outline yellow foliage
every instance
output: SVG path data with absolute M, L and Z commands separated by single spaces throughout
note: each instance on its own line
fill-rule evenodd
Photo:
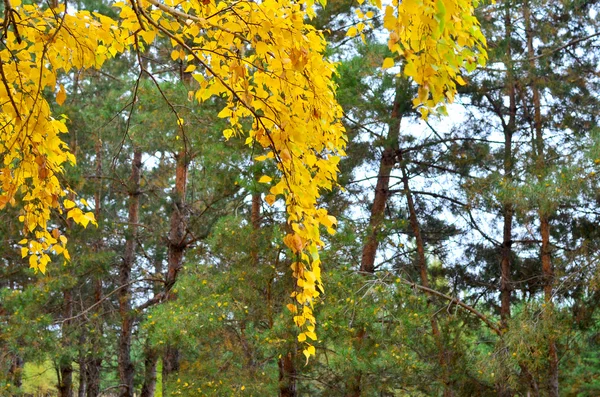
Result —
M 200 86 L 188 96 L 202 102 L 214 96 L 225 98 L 226 105 L 219 114 L 229 125 L 224 132 L 225 137 L 243 136 L 248 144 L 258 143 L 268 152 L 256 161 L 275 161 L 279 174 L 261 177 L 259 182 L 272 184 L 266 201 L 272 205 L 279 196 L 284 200 L 291 232 L 283 239 L 296 258 L 292 268 L 298 287 L 292 294 L 294 321 L 300 329 L 299 340 L 307 344 L 303 352 L 308 360 L 316 349 L 306 339 L 317 340 L 312 304 L 322 290 L 319 251 L 323 243 L 320 237 L 320 225 L 334 234 L 335 219 L 316 206 L 320 192 L 335 186 L 340 156 L 344 155 L 346 139 L 340 119 L 343 112 L 334 98 L 335 88 L 332 77 L 336 66 L 324 58 L 325 42 L 321 33 L 304 22 L 314 15 L 314 0 L 266 0 L 255 2 L 190 0 L 162 3 L 157 0 L 134 0 L 114 4 L 120 11 L 118 20 L 86 11 L 65 13 L 63 8 L 43 9 L 35 5 L 17 5 L 4 13 L 10 17 L 0 58 L 1 85 L 0 140 L 3 154 L 0 172 L 0 209 L 20 198 L 24 204 L 20 220 L 28 237 L 21 242 L 23 256 L 28 256 L 31 268 L 44 272 L 53 252 L 69 259 L 65 236 L 49 231 L 51 212 L 67 210 L 67 217 L 84 226 L 96 222 L 91 212 L 84 213 L 72 200 L 58 200 L 69 192 L 57 178 L 65 164 L 76 162 L 60 135 L 67 132 L 66 119 L 53 117 L 43 89 L 56 93 L 58 74 L 84 68 L 100 68 L 106 60 L 121 52 L 143 48 L 159 37 L 169 38 L 172 45 L 171 59 L 186 63 L 185 70 L 191 73 Z M 479 31 L 470 0 L 396 0 L 385 11 L 384 25 L 390 32 L 389 47 L 407 60 L 404 72 L 422 87 L 415 103 L 433 107 L 437 102 L 451 101 L 460 70 L 484 59 L 482 54 L 477 62 L 473 47 L 483 54 L 484 40 Z M 56 101 L 60 106 L 67 98 L 65 87 L 59 83 Z M 366 26 L 362 22 L 347 34 L 353 36 L 362 32 Z M 252 126 L 248 132 L 243 130 L 242 121 Z M 385 68 L 393 65 L 392 59 L 385 59 Z
M 414 106 L 419 108 L 424 119 L 431 112 L 443 113 L 444 105 L 453 101 L 457 91 L 456 84 L 464 85 L 465 81 L 460 75 L 466 71 L 472 71 L 478 65 L 483 65 L 487 62 L 486 42 L 474 13 L 474 6 L 479 2 L 476 0 L 394 0 L 383 9 L 383 26 L 389 33 L 387 44 L 392 53 L 397 54 L 402 61 L 404 75 L 411 78 L 419 87 L 418 94 L 413 101 Z M 363 31 L 365 25 L 362 21 L 348 29 L 347 36 L 353 37 Z M 395 64 L 392 58 L 385 58 L 381 69 L 389 69 Z M 357 9 L 358 20 L 367 20 L 373 17 L 372 13 L 363 13 Z M 382 10 L 382 3 L 378 0 L 371 0 L 372 4 Z

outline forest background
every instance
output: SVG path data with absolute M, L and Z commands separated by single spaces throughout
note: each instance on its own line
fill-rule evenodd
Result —
M 382 32 L 385 17 L 376 6 L 343 0 L 315 6 L 316 15 L 306 22 L 323 31 L 327 41 L 326 57 L 338 63 L 335 80 L 348 140 L 337 186 L 321 195 L 318 203 L 338 219 L 335 233 L 322 236 L 323 290 L 314 308 L 318 332 L 300 332 L 291 319 L 294 254 L 286 246 L 286 207 L 269 197 L 274 164 L 253 161 L 263 148 L 223 134 L 230 127 L 220 114 L 226 100 L 216 97 L 197 103 L 187 94 L 199 84 L 166 38 L 157 41 L 136 56 L 124 54 L 106 62 L 101 70 L 76 70 L 59 77 L 62 93 L 52 105 L 56 113 L 68 115 L 66 140 L 78 161 L 62 175 L 73 205 L 94 213 L 98 226 L 81 227 L 57 212 L 54 222 L 69 238 L 71 262 L 51 261 L 45 274 L 29 269 L 21 249 L 20 204 L 4 208 L 0 229 L 0 395 L 119 396 L 215 395 L 296 396 L 488 396 L 537 395 L 594 396 L 600 394 L 599 260 L 599 197 L 600 137 L 598 133 L 598 2 L 591 0 L 505 0 L 480 4 L 475 10 L 488 46 L 488 63 L 464 76 L 465 84 L 444 114 L 423 120 L 412 99 L 421 96 L 413 79 L 404 77 L 401 56 L 393 67 L 385 60 L 394 57 Z M 85 0 L 71 6 L 117 17 L 118 10 L 98 0 Z M 317 354 L 308 361 L 303 353 L 305 339 L 312 341 Z

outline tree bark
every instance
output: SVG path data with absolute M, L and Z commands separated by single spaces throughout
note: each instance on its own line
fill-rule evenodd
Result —
M 541 108 L 541 94 L 538 86 L 539 82 L 536 73 L 535 51 L 533 45 L 534 32 L 529 1 L 525 0 L 523 4 L 523 13 L 530 71 L 529 75 L 531 79 L 532 98 L 534 114 L 534 125 L 537 156 L 537 172 L 540 182 L 544 182 L 546 171 L 546 165 Z M 546 312 L 551 312 L 553 308 L 552 296 L 554 280 L 554 273 L 551 254 L 549 213 L 541 204 L 538 212 L 540 223 L 541 246 L 540 253 L 542 265 L 544 300 L 547 307 Z M 559 378 L 558 357 L 555 338 L 549 336 L 548 345 L 548 370 L 547 391 L 549 397 L 559 397 Z
M 102 358 L 94 358 L 86 362 L 85 370 L 86 384 L 86 397 L 95 397 L 99 396 L 100 392 L 100 382 L 101 368 Z
M 84 375 L 84 389 L 87 397 L 97 397 L 100 392 L 100 383 L 101 367 L 103 359 L 100 352 L 102 351 L 101 340 L 103 333 L 103 321 L 99 318 L 102 308 L 99 303 L 103 300 L 102 279 L 101 269 L 96 269 L 93 276 L 95 313 L 97 315 L 91 322 L 94 332 L 90 333 L 89 337 L 89 341 L 91 353 L 87 355 L 80 366 L 80 370 Z M 98 186 L 94 196 L 95 205 L 94 214 L 97 222 L 101 223 L 102 199 L 102 141 L 98 138 L 95 145 L 96 159 L 96 182 Z M 102 236 L 96 242 L 93 248 L 94 253 L 101 252 L 103 245 Z
M 150 344 L 148 339 L 146 338 L 144 352 L 144 380 L 141 392 L 141 397 L 154 397 L 157 385 L 157 365 L 159 358 L 159 354 Z M 162 275 L 163 270 L 164 250 L 157 250 L 154 259 L 154 272 L 156 276 Z M 158 282 L 155 282 L 153 288 L 154 299 L 162 292 L 162 284 Z
M 154 397 L 156 388 L 157 374 L 157 364 L 159 356 L 157 352 L 150 346 L 146 340 L 146 346 L 144 350 L 144 381 L 141 392 L 140 397 Z
M 58 383 L 57 388 L 59 397 L 73 397 L 73 369 L 71 356 L 67 354 L 64 354 L 59 358 L 57 372 Z M 64 317 L 65 319 L 62 326 L 62 343 L 64 348 L 68 348 L 70 344 L 69 338 L 71 330 L 71 321 L 70 319 L 73 315 L 73 302 L 71 289 L 70 288 L 63 291 L 64 309 Z
M 372 207 L 367 232 L 367 236 L 363 248 L 361 259 L 360 272 L 366 275 L 375 273 L 375 261 L 382 224 L 385 218 L 385 210 L 387 201 L 391 194 L 390 189 L 390 178 L 391 172 L 396 163 L 396 155 L 400 132 L 400 127 L 402 116 L 403 101 L 404 96 L 402 91 L 403 87 L 400 84 L 396 89 L 388 126 L 388 133 L 380 162 Z M 345 395 L 348 397 L 359 397 L 362 392 L 362 372 L 355 373 L 357 374 L 350 375 L 346 384 L 346 391 Z M 366 336 L 366 329 L 363 328 L 359 333 L 360 335 L 356 347 L 357 350 L 361 349 L 362 341 Z
M 21 388 L 22 384 L 22 373 L 24 365 L 24 361 L 21 356 L 15 354 L 11 356 L 11 361 L 8 373 L 10 381 L 16 388 Z
M 414 235 L 417 248 L 417 262 L 422 286 L 426 288 L 430 288 L 424 242 L 422 236 L 414 202 L 410 187 L 408 175 L 405 165 L 403 163 L 402 152 L 398 151 L 400 165 L 402 176 L 403 187 L 409 212 L 409 222 Z M 449 397 L 454 395 L 451 386 L 449 370 L 447 360 L 447 352 L 444 346 L 438 323 L 436 317 L 432 316 L 430 321 L 432 330 L 432 334 L 438 350 L 438 360 L 442 373 L 442 378 L 444 386 L 443 397 Z
M 507 72 L 507 85 L 509 101 L 508 117 L 508 121 L 504 126 L 504 155 L 503 164 L 504 178 L 506 185 L 511 185 L 513 177 L 513 164 L 512 141 L 516 126 L 516 90 L 512 59 L 511 39 L 512 35 L 512 24 L 510 12 L 510 2 L 507 2 L 505 13 L 505 36 L 507 44 L 506 54 Z M 508 326 L 508 321 L 511 315 L 511 303 L 512 285 L 511 281 L 512 251 L 512 232 L 514 212 L 513 205 L 509 202 L 505 202 L 502 207 L 503 219 L 503 241 L 500 249 L 501 253 L 501 284 L 500 288 L 501 302 L 500 316 L 502 329 L 506 330 Z
M 166 295 L 168 300 L 176 299 L 176 296 L 172 293 L 172 289 L 177 279 L 178 274 L 182 267 L 184 255 L 187 245 L 185 241 L 186 235 L 186 208 L 185 204 L 187 185 L 187 175 L 190 158 L 185 147 L 183 147 L 176 156 L 176 176 L 175 187 L 173 193 L 173 206 L 171 214 L 168 242 L 167 262 L 168 264 L 166 280 Z M 163 387 L 163 395 L 167 390 L 167 383 L 170 375 L 179 370 L 180 360 L 179 350 L 173 346 L 167 346 L 163 359 L 162 379 Z
M 391 114 L 387 139 L 385 147 L 381 157 L 374 197 L 367 232 L 367 237 L 363 248 L 361 260 L 360 271 L 364 273 L 371 274 L 375 272 L 375 259 L 379 242 L 378 240 L 382 223 L 383 223 L 387 201 L 390 195 L 390 175 L 393 168 L 396 163 L 396 152 L 398 145 L 400 125 L 402 115 L 400 111 L 401 103 L 401 99 L 400 89 L 397 89 Z
M 509 103 L 508 112 L 508 122 L 503 125 L 504 141 L 503 172 L 505 186 L 511 186 L 513 179 L 513 163 L 512 142 L 516 127 L 517 108 L 516 85 L 513 67 L 511 42 L 512 34 L 511 3 L 507 0 L 505 8 L 504 19 L 506 50 L 506 58 L 505 62 L 507 70 L 506 78 Z M 501 331 L 505 333 L 508 329 L 508 322 L 511 316 L 511 298 L 513 289 L 511 280 L 512 262 L 512 255 L 514 207 L 512 202 L 506 201 L 502 203 L 503 231 L 502 243 L 500 247 L 500 323 Z M 508 372 L 496 383 L 499 397 L 509 397 L 513 395 L 513 391 L 508 386 Z M 507 346 L 503 346 L 502 352 L 507 358 L 509 354 Z M 525 365 L 521 365 L 522 374 L 529 373 Z
M 258 231 L 260 228 L 261 206 L 261 194 L 257 192 L 252 193 L 251 210 L 251 223 L 253 231 L 252 235 L 251 248 L 251 258 L 253 266 L 258 266 Z
M 296 382 L 296 372 L 293 359 L 292 353 L 288 352 L 287 355 L 282 356 L 278 361 L 279 371 L 279 397 L 297 397 Z
M 73 369 L 71 361 L 69 357 L 63 357 L 59 363 L 59 379 L 57 390 L 58 388 L 58 397 L 73 397 L 73 380 L 72 382 Z
M 120 385 L 119 397 L 133 397 L 134 391 L 134 373 L 135 369 L 131 359 L 131 343 L 133 323 L 133 317 L 131 311 L 131 289 L 130 285 L 131 277 L 131 272 L 135 261 L 139 218 L 139 206 L 140 184 L 142 161 L 142 150 L 135 148 L 133 156 L 131 173 L 129 183 L 129 201 L 128 230 L 126 239 L 125 248 L 119 271 L 119 279 L 120 289 L 118 294 L 119 302 L 119 312 L 121 319 L 121 330 L 118 347 L 118 369 Z
M 85 397 L 86 389 L 87 385 L 86 378 L 86 371 L 85 348 L 85 335 L 83 329 L 82 330 L 79 339 L 79 351 L 78 360 L 79 368 L 78 381 L 79 379 L 78 394 L 77 392 L 78 397 Z

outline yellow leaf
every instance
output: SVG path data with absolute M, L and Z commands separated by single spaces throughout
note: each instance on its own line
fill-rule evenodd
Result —
M 382 69 L 386 70 L 394 66 L 395 63 L 393 59 L 394 58 L 385 58 L 384 63 L 383 61 Z
M 272 178 L 268 176 L 264 175 L 263 177 L 262 175 L 258 181 L 260 183 L 270 183 L 272 180 Z
M 63 202 L 64 208 L 66 209 L 70 209 L 74 207 L 75 207 L 75 203 L 72 201 L 68 199 L 65 199 Z
M 315 355 L 316 353 L 314 346 L 310 345 L 305 349 L 303 351 L 304 356 L 305 355 L 306 359 L 306 363 L 307 365 L 310 357 Z
M 260 55 L 266 54 L 268 50 L 268 48 L 267 44 L 261 41 L 257 43 L 256 44 L 255 49 L 257 54 Z
M 276 196 L 270 194 L 266 196 L 265 195 L 265 200 L 268 204 L 272 206 L 276 200 Z
M 466 85 L 466 83 L 463 78 L 459 75 L 455 77 L 455 79 L 458 84 L 462 86 Z
M 351 37 L 355 37 L 358 33 L 358 29 L 354 26 L 353 26 L 349 28 L 346 34 L 346 36 Z
M 57 93 L 56 97 L 56 101 L 58 105 L 62 105 L 65 101 L 67 96 L 64 88 L 63 84 L 60 84 L 58 93 Z
M 30 268 L 35 269 L 37 270 L 38 264 L 38 259 L 37 255 L 31 255 L 29 258 L 29 262 Z
M 224 137 L 228 140 L 229 139 L 230 139 L 234 132 L 232 129 L 225 129 L 223 132 Z

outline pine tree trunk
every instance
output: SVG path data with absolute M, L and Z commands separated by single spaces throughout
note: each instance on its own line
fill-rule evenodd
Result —
M 402 177 L 403 188 L 407 202 L 407 206 L 409 211 L 409 220 L 412 231 L 414 235 L 417 248 L 417 261 L 420 275 L 421 285 L 427 288 L 430 288 L 428 272 L 425 252 L 425 248 L 415 207 L 412 193 L 410 189 L 408 174 L 405 166 L 403 163 L 402 152 L 398 151 L 399 155 L 399 159 Z M 449 397 L 454 395 L 451 385 L 447 360 L 447 353 L 445 349 L 437 320 L 435 316 L 432 316 L 430 321 L 432 330 L 432 334 L 438 350 L 438 360 L 442 373 L 442 379 L 444 386 L 443 397 Z
M 523 6 L 523 14 L 527 44 L 527 53 L 529 60 L 531 83 L 534 120 L 535 139 L 537 155 L 537 173 L 541 183 L 543 182 L 546 174 L 546 165 L 541 108 L 541 97 L 536 72 L 535 51 L 533 45 L 534 32 L 532 24 L 532 19 L 529 1 L 525 0 Z M 538 212 L 540 223 L 540 233 L 542 242 L 540 252 L 542 266 L 544 299 L 547 307 L 546 312 L 551 312 L 553 308 L 552 295 L 554 279 L 554 274 L 551 255 L 550 232 L 549 214 L 545 208 L 539 208 Z M 547 394 L 551 397 L 559 397 L 559 378 L 558 357 L 555 338 L 550 337 L 548 341 L 548 365 Z
M 86 384 L 86 397 L 98 397 L 100 393 L 100 382 L 101 370 L 102 358 L 97 358 L 89 360 L 86 364 L 85 368 Z
M 397 89 L 391 115 L 387 140 L 380 163 L 374 197 L 370 215 L 367 236 L 362 253 L 360 271 L 372 275 L 375 271 L 375 259 L 379 242 L 378 240 L 382 223 L 384 222 L 386 205 L 390 194 L 389 188 L 391 171 L 396 163 L 396 152 L 398 144 L 400 124 L 402 115 L 400 112 L 400 89 Z
M 253 266 L 258 266 L 258 230 L 260 229 L 261 205 L 261 194 L 257 192 L 252 193 L 251 212 L 251 223 L 253 231 L 251 245 L 251 258 Z
M 58 359 L 57 378 L 58 382 L 57 387 L 59 397 L 73 397 L 73 372 L 72 359 L 69 355 L 65 354 Z M 64 305 L 61 342 L 66 351 L 72 344 L 70 339 L 72 330 L 73 304 L 72 289 L 66 288 L 63 292 L 63 299 Z M 77 147 L 77 134 L 72 134 L 70 144 L 73 153 L 76 153 Z M 73 219 L 67 219 L 66 224 L 67 231 L 71 229 L 73 224 Z M 74 193 L 70 192 L 68 196 L 71 201 L 75 201 Z
M 17 388 L 21 388 L 22 384 L 22 375 L 24 364 L 24 360 L 20 356 L 15 354 L 11 356 L 11 361 L 8 373 L 10 382 L 12 384 Z
M 144 352 L 144 380 L 141 392 L 141 397 L 154 397 L 157 385 L 157 366 L 160 356 L 158 352 L 152 348 L 148 339 L 146 338 Z M 164 250 L 157 250 L 154 259 L 154 271 L 155 275 L 161 275 L 163 271 Z M 154 297 L 156 298 L 162 291 L 162 284 L 158 282 L 155 282 L 153 288 Z
M 388 128 L 388 134 L 380 162 L 372 207 L 367 232 L 367 236 L 363 248 L 361 260 L 360 270 L 364 275 L 375 274 L 375 259 L 379 243 L 380 231 L 383 222 L 385 218 L 385 210 L 390 193 L 390 178 L 391 172 L 396 163 L 396 151 L 397 153 L 402 114 L 401 111 L 403 94 L 401 91 L 403 87 L 396 87 L 396 91 Z M 362 373 L 360 372 L 350 375 L 346 383 L 346 396 L 360 397 L 361 393 Z M 356 348 L 358 351 L 361 347 L 362 341 L 367 331 L 363 328 L 360 333 L 361 336 L 358 340 Z
M 279 370 L 279 397 L 297 397 L 296 382 L 296 372 L 292 355 L 292 353 L 288 353 L 288 354 L 281 357 L 278 362 Z
M 511 37 L 512 27 L 510 4 L 507 4 L 505 12 L 505 35 L 507 43 L 506 55 L 507 71 L 507 83 L 509 102 L 509 114 L 508 123 L 504 125 L 504 154 L 503 165 L 504 177 L 506 185 L 511 185 L 513 176 L 513 165 L 512 142 L 513 137 L 516 127 L 516 91 L 512 61 Z M 512 229 L 514 212 L 512 203 L 508 202 L 503 204 L 502 210 L 503 218 L 503 239 L 501 247 L 501 284 L 500 288 L 501 302 L 500 316 L 502 329 L 506 330 L 508 325 L 508 321 L 511 315 L 511 296 L 512 292 L 511 275 L 512 245 Z
M 59 397 L 73 397 L 73 369 L 71 357 L 65 354 L 59 359 L 57 373 L 58 371 L 58 383 L 57 388 Z M 64 314 L 65 319 L 62 328 L 62 344 L 66 349 L 70 344 L 69 338 L 71 330 L 71 321 L 70 319 L 73 315 L 73 304 L 72 293 L 70 289 L 63 291 L 64 309 Z
M 133 397 L 134 391 L 134 373 L 135 369 L 131 360 L 131 345 L 133 322 L 133 317 L 131 311 L 131 289 L 130 285 L 131 277 L 131 272 L 135 261 L 139 218 L 139 206 L 140 184 L 142 161 L 142 151 L 136 148 L 133 155 L 131 174 L 129 184 L 129 204 L 128 227 L 124 253 L 119 270 L 119 279 L 120 289 L 118 294 L 119 300 L 119 312 L 121 320 L 121 331 L 118 346 L 118 369 L 120 385 L 119 397 Z
M 182 267 L 186 244 L 185 240 L 186 234 L 186 218 L 185 199 L 187 187 L 187 177 L 189 162 L 188 153 L 183 147 L 177 155 L 175 188 L 173 194 L 173 206 L 171 214 L 169 235 L 168 242 L 168 264 L 166 280 L 166 292 L 168 301 L 177 298 L 172 292 L 172 288 L 176 281 L 178 274 Z M 179 370 L 180 360 L 180 355 L 178 349 L 173 346 L 167 346 L 163 359 L 162 379 L 163 385 L 163 394 L 167 389 L 167 383 L 171 375 Z
M 79 370 L 78 379 L 79 383 L 77 397 L 85 397 L 86 390 L 87 384 L 85 370 L 86 372 L 85 347 L 85 335 L 82 329 L 79 339 L 79 353 L 78 360 Z
M 91 322 L 94 332 L 90 333 L 89 339 L 91 354 L 87 355 L 80 366 L 80 370 L 84 375 L 84 389 L 87 397 L 98 397 L 100 390 L 100 380 L 102 360 L 101 354 L 102 350 L 101 344 L 101 340 L 103 332 L 103 322 L 100 316 L 102 308 L 100 304 L 103 296 L 102 274 L 99 274 L 100 269 L 96 269 L 94 276 L 94 300 L 96 317 Z M 102 141 L 98 139 L 95 146 L 96 158 L 96 182 L 98 186 L 96 190 L 94 198 L 95 204 L 94 214 L 97 222 L 101 222 L 102 200 Z M 93 248 L 95 254 L 102 251 L 103 244 L 102 236 L 100 237 Z
M 506 75 L 509 104 L 508 113 L 508 123 L 503 123 L 504 141 L 503 175 L 505 186 L 511 186 L 513 178 L 513 164 L 512 141 L 516 128 L 516 117 L 517 113 L 516 102 L 516 85 L 513 67 L 511 42 L 512 34 L 511 5 L 508 1 L 505 8 L 504 21 L 505 31 L 507 75 Z M 500 309 L 500 327 L 503 332 L 508 331 L 508 322 L 511 316 L 511 297 L 513 288 L 511 280 L 512 262 L 512 253 L 514 208 L 510 201 L 505 201 L 502 205 L 501 211 L 503 219 L 503 236 L 500 248 L 500 298 L 501 302 Z M 508 370 L 496 383 L 499 397 L 510 397 L 514 394 L 508 386 Z M 502 351 L 506 359 L 509 355 L 508 347 L 503 346 Z M 521 365 L 522 373 L 528 373 L 524 365 Z
M 140 397 L 154 397 L 156 389 L 157 375 L 157 365 L 159 356 L 157 352 L 150 346 L 146 340 L 146 346 L 144 350 L 144 382 L 142 388 Z
M 57 388 L 59 397 L 73 397 L 73 367 L 69 357 L 64 357 L 59 364 L 59 383 Z

